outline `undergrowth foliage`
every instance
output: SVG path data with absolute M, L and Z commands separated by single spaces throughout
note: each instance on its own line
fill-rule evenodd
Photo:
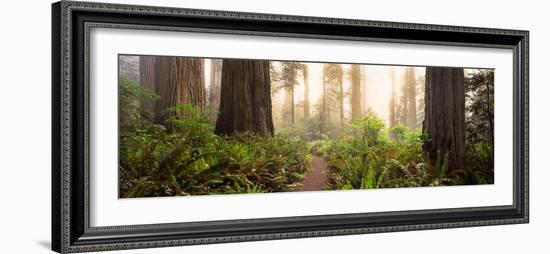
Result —
M 324 188 L 328 190 L 364 189 L 385 188 L 430 186 L 485 183 L 489 181 L 482 177 L 471 179 L 467 183 L 462 176 L 451 175 L 447 174 L 448 155 L 439 155 L 435 163 L 430 163 L 422 149 L 422 144 L 426 138 L 419 129 L 413 130 L 401 124 L 391 128 L 386 128 L 382 120 L 373 114 L 368 114 L 352 122 L 354 134 L 338 140 L 319 140 L 310 143 L 310 151 L 314 154 L 320 156 L 328 162 L 330 173 L 329 179 Z
M 214 133 L 207 117 L 208 113 L 190 105 L 179 105 L 166 111 L 172 113 L 165 125 L 153 124 L 133 124 L 121 129 L 119 159 L 120 197 L 142 197 L 207 194 L 277 192 L 291 190 L 303 177 L 310 164 L 310 158 L 306 142 L 298 138 L 284 135 L 276 135 L 272 137 L 262 137 L 249 133 L 243 133 L 229 137 L 220 137 Z M 143 94 L 139 87 L 126 80 L 121 80 L 121 93 L 133 95 Z M 126 107 L 128 116 L 139 116 L 138 107 Z M 170 126 L 169 132 L 165 126 Z

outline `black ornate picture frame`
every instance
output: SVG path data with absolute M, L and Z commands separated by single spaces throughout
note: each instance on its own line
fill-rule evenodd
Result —
M 52 4 L 52 249 L 57 252 L 66 253 L 218 243 L 357 234 L 524 223 L 529 222 L 529 90 L 529 31 L 356 20 L 217 11 L 66 1 Z M 88 85 L 89 31 L 93 27 L 147 30 L 201 32 L 282 37 L 307 38 L 431 45 L 475 47 L 513 49 L 513 188 L 513 205 L 382 212 L 252 219 L 99 227 L 90 227 L 89 158 L 89 116 Z

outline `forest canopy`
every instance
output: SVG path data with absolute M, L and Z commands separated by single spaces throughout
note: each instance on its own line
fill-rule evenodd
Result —
M 119 55 L 119 194 L 121 198 L 194 195 L 364 189 L 456 185 L 492 184 L 494 176 L 493 139 L 494 119 L 494 70 L 451 67 L 394 66 L 237 59 L 214 59 L 187 57 Z

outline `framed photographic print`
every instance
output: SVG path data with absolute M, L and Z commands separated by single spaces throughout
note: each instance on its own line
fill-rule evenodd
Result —
M 52 159 L 52 250 L 63 253 L 354 234 L 522 223 L 528 223 L 528 70 L 528 31 L 247 13 L 81 2 L 63 1 L 52 4 L 52 41 L 53 148 Z

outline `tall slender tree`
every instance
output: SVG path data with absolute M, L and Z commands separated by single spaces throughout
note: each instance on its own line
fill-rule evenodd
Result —
M 362 91 L 361 102 L 362 114 L 366 114 L 368 111 L 368 105 L 367 101 L 368 91 L 367 74 L 367 70 L 365 65 L 361 65 L 361 93 Z
M 323 97 L 325 106 L 325 118 L 326 122 L 331 121 L 331 112 L 338 110 L 340 114 L 339 115 L 339 119 L 342 120 L 344 115 L 344 107 L 343 100 L 344 96 L 343 89 L 343 70 L 341 64 L 325 64 L 323 70 L 323 76 L 324 88 L 325 92 Z M 335 109 L 330 107 L 330 105 L 339 105 Z
M 337 65 L 338 67 L 338 72 L 339 72 L 336 78 L 337 83 L 339 87 L 338 91 L 338 95 L 340 114 L 340 120 L 342 124 L 344 120 L 344 95 L 343 76 L 343 72 L 342 67 L 341 65 Z
M 310 116 L 310 105 L 309 92 L 310 94 L 309 87 L 309 69 L 307 64 L 303 64 L 302 67 L 302 73 L 304 85 L 304 107 L 303 105 L 304 113 L 304 118 L 309 118 Z
M 423 129 L 427 136 L 423 146 L 424 150 L 428 153 L 430 159 L 433 163 L 437 163 L 437 160 L 447 160 L 448 172 L 464 169 L 465 137 L 465 101 L 464 68 L 438 67 L 427 67 L 425 81 L 425 119 L 423 125 Z
M 326 78 L 325 74 L 323 74 L 322 87 L 322 98 L 321 109 L 319 114 L 320 120 L 320 133 L 323 134 L 325 133 L 325 126 L 327 119 L 327 112 L 328 114 L 327 107 L 326 87 Z
M 297 78 L 298 70 L 301 68 L 300 63 L 292 62 L 282 62 L 282 79 L 285 93 L 284 94 L 284 109 L 288 125 L 289 124 L 294 124 L 295 120 L 295 87 L 297 84 Z
M 351 113 L 351 120 L 356 119 L 360 117 L 361 115 L 361 78 L 362 80 L 361 73 L 361 66 L 356 64 L 351 65 L 351 66 L 349 74 L 351 82 L 351 97 L 350 101 Z
M 409 128 L 413 129 L 417 128 L 417 116 L 416 93 L 416 84 L 415 69 L 412 67 L 408 67 L 406 70 L 406 96 L 408 97 L 407 102 L 408 103 L 407 110 L 407 119 L 406 124 Z
M 389 104 L 389 128 L 393 127 L 397 125 L 397 115 L 396 94 L 396 88 L 395 75 L 395 71 L 393 67 L 391 67 L 389 74 L 390 75 L 391 85 L 391 92 Z
M 270 75 L 270 66 L 269 61 L 259 60 L 250 60 L 224 59 L 222 67 L 221 90 L 220 113 L 216 123 L 215 132 L 219 135 L 230 135 L 241 132 L 251 132 L 264 136 L 273 135 L 274 131 L 272 113 Z

